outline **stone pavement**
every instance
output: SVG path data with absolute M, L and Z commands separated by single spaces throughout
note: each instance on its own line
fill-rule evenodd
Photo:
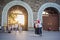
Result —
M 36 35 L 35 36 L 34 31 L 24 31 L 20 32 L 16 31 L 11 32 L 13 33 L 0 33 L 0 40 L 60 40 L 60 31 L 43 31 L 43 35 L 42 36 Z

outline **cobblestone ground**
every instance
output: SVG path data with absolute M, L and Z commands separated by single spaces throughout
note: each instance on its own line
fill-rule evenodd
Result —
M 0 33 L 0 40 L 60 40 L 60 31 L 43 31 L 43 32 L 42 36 L 36 35 L 35 36 L 34 31 L 24 31 L 20 32 L 16 31 L 11 32 L 13 33 Z

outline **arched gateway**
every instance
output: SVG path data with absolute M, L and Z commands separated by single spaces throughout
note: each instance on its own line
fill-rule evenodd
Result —
M 8 15 L 7 17 L 8 13 L 8 10 L 12 7 L 16 5 L 24 7 L 26 9 L 28 16 L 27 14 L 27 18 L 25 15 L 26 19 L 25 22 L 27 19 L 28 23 L 26 21 L 27 25 L 26 23 L 27 29 L 29 27 L 33 27 L 33 14 L 32 10 L 28 4 L 24 2 L 20 1 L 13 1 L 9 3 L 4 7 L 2 14 L 2 24 L 0 25 L 5 26 L 9 25 L 8 24 Z M 25 29 L 26 29 L 26 28 L 25 27 Z
M 60 12 L 60 6 L 58 4 L 55 3 L 46 3 L 40 7 L 39 11 L 38 11 L 38 19 L 40 19 L 41 22 L 44 23 L 43 21 L 45 20 L 43 20 L 43 17 L 42 17 L 43 15 L 42 14 L 45 11 L 45 9 L 47 9 L 47 8 L 49 9 L 50 8 L 51 9 L 51 8 L 55 8 L 56 10 L 58 10 L 58 16 L 59 16 L 59 12 Z M 58 19 L 58 24 L 60 24 L 59 22 L 59 19 Z M 48 23 L 47 24 L 49 24 L 50 25 L 51 24 L 52 25 L 52 23 L 50 23 L 50 24 Z M 60 29 L 58 28 L 58 30 Z M 45 22 L 46 23 L 47 21 Z M 55 18 L 57 18 L 55 17 Z M 43 27 L 43 25 L 42 26 Z M 50 7 L 51 7 L 51 8 Z M 50 11 L 50 10 L 49 10 Z M 52 20 L 51 20 L 52 21 Z M 46 25 L 45 25 L 46 26 Z M 59 26 L 59 25 L 58 26 Z

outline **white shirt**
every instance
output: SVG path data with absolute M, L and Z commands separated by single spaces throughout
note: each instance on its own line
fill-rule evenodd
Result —
M 37 23 L 35 26 L 37 27 L 35 28 L 42 27 L 42 24 L 41 23 Z

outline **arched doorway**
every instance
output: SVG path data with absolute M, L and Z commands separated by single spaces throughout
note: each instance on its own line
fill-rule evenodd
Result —
M 28 17 L 27 16 L 25 16 L 26 17 L 26 20 L 25 21 L 27 21 L 26 23 L 25 26 L 28 26 L 28 31 L 30 29 L 30 27 L 33 27 L 33 12 L 30 6 L 26 3 L 21 1 L 17 1 L 17 0 L 9 2 L 3 9 L 3 11 L 2 11 L 2 22 L 1 25 L 3 28 L 4 26 L 8 26 L 8 20 L 7 20 L 8 18 L 7 18 L 8 16 L 7 15 L 8 15 L 8 12 L 10 8 L 16 5 L 22 6 L 24 8 L 24 10 L 26 10 L 27 12 L 26 12 L 26 15 L 28 15 Z M 25 30 L 25 27 L 24 30 Z M 27 22 L 29 22 L 27 23 Z M 25 14 L 24 14 L 25 15 Z M 28 20 L 28 21 L 27 20 Z M 27 25 L 28 24 L 28 25 Z
M 42 14 L 44 15 L 42 15 L 43 19 L 43 29 L 46 30 L 58 31 L 59 29 L 59 13 L 57 9 L 52 7 L 49 7 L 45 9 Z
M 60 12 L 60 6 L 58 4 L 49 2 L 50 3 L 46 3 L 42 5 L 38 11 L 38 13 L 37 18 L 40 19 L 41 23 L 40 26 L 41 24 L 43 28 L 43 16 L 42 18 L 43 15 L 42 14 L 47 8 L 50 9 L 49 7 L 53 7 L 51 8 L 58 10 L 59 13 L 57 13 L 57 16 Z M 59 20 L 58 21 L 58 22 L 60 26 Z M 60 27 L 57 29 L 59 30 Z M 57 17 L 59 18 L 58 15 Z M 47 14 L 49 13 L 45 13 Z M 48 24 L 50 24 L 49 22 Z M 47 16 L 48 16 L 49 15 L 47 15 Z
M 13 27 L 14 24 L 14 26 L 17 25 L 20 27 L 22 27 L 22 30 L 25 30 L 23 31 L 28 30 L 28 15 L 27 10 L 23 7 L 18 5 L 14 5 L 16 6 L 11 7 L 8 12 L 8 28 L 9 26 Z

